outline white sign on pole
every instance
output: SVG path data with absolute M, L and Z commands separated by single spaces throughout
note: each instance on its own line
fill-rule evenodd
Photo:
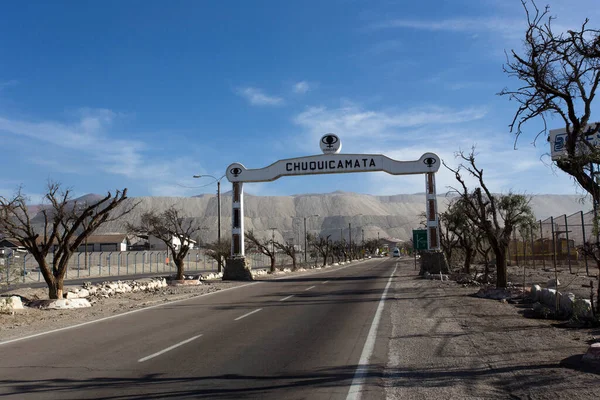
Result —
M 566 142 L 567 138 L 567 130 L 563 128 L 550 130 L 549 135 L 549 140 L 551 148 L 551 159 L 555 161 L 567 156 Z M 583 139 L 579 139 L 576 145 L 578 154 L 584 154 L 589 151 L 588 147 L 584 142 L 584 141 L 595 147 L 600 147 L 600 123 L 594 123 L 584 128 L 585 135 Z

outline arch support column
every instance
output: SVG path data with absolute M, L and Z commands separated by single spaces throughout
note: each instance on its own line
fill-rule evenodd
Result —
M 429 172 L 425 174 L 426 178 L 426 206 L 428 250 L 440 250 L 439 231 L 438 213 L 435 180 L 435 172 Z
M 251 280 L 253 279 L 250 267 L 246 263 L 245 253 L 244 226 L 244 209 L 243 182 L 233 182 L 232 186 L 232 216 L 231 225 L 232 229 L 231 252 L 231 256 L 227 260 L 226 266 L 223 275 L 223 280 Z

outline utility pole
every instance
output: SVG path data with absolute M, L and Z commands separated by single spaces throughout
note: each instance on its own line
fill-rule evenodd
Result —
M 220 182 L 226 175 L 221 176 L 219 179 L 214 176 L 210 175 L 194 175 L 193 178 L 197 178 L 208 177 L 213 178 L 217 183 L 217 229 L 218 233 L 217 238 L 217 244 L 220 252 L 221 238 L 221 210 L 220 187 Z M 222 264 L 221 260 L 219 260 L 218 265 L 218 272 L 221 272 Z
M 352 243 L 351 226 L 351 222 L 349 222 L 349 247 L 350 261 L 352 261 Z

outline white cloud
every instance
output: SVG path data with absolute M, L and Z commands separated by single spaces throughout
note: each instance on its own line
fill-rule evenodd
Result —
M 238 95 L 246 99 L 251 105 L 262 106 L 279 106 L 284 104 L 284 100 L 280 97 L 267 95 L 264 91 L 258 88 L 252 87 L 244 87 L 242 88 L 238 88 L 236 92 Z
M 483 118 L 487 112 L 486 108 L 474 107 L 456 110 L 437 106 L 422 107 L 401 111 L 383 111 L 367 110 L 355 105 L 351 104 L 334 109 L 329 109 L 325 107 L 311 107 L 297 115 L 294 119 L 294 123 L 304 128 L 312 140 L 328 132 L 337 133 L 345 138 L 378 139 L 390 138 L 409 128 L 415 129 L 437 124 L 444 125 L 468 122 Z
M 401 28 L 418 30 L 456 32 L 474 34 L 485 32 L 498 33 L 506 37 L 521 37 L 524 24 L 524 20 L 492 17 L 477 17 L 473 18 L 459 17 L 455 18 L 438 20 L 414 19 L 391 19 L 373 24 L 372 27 L 376 29 L 396 29 Z
M 295 83 L 293 86 L 293 92 L 299 94 L 304 94 L 311 90 L 311 85 L 306 81 L 302 81 Z
M 76 120 L 70 123 L 51 121 L 29 121 L 0 117 L 0 132 L 25 138 L 31 141 L 31 146 L 40 145 L 48 147 L 40 160 L 34 156 L 30 157 L 30 161 L 45 168 L 48 173 L 57 172 L 88 174 L 97 170 L 139 181 L 150 182 L 158 188 L 157 192 L 164 194 L 168 192 L 167 184 L 179 184 L 183 176 L 189 176 L 191 181 L 192 171 L 200 169 L 196 160 L 188 156 L 177 157 L 173 159 L 165 159 L 152 156 L 146 143 L 137 140 L 123 139 L 126 135 L 115 130 L 114 123 L 119 115 L 109 110 L 81 109 L 76 114 Z M 188 183 L 185 178 L 182 183 Z

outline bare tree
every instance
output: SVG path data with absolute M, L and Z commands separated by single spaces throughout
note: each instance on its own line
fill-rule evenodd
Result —
M 207 249 L 207 255 L 216 261 L 218 266 L 218 273 L 222 272 L 222 267 L 231 253 L 231 238 L 224 239 L 222 238 L 220 243 L 217 241 L 206 245 Z
M 365 240 L 364 245 L 363 243 L 364 248 L 368 253 L 372 255 L 375 254 L 376 250 L 378 246 L 378 242 L 377 239 L 367 239 L 369 240 Z
M 256 236 L 253 230 L 249 230 L 251 231 L 246 232 L 247 246 L 247 250 L 253 250 L 263 254 L 269 257 L 270 261 L 270 273 L 274 273 L 276 270 L 276 257 L 274 249 L 274 242 L 269 239 L 261 239 Z
M 595 313 L 597 316 L 600 311 L 600 244 L 597 242 L 592 242 L 586 241 L 583 245 L 578 247 L 579 251 L 583 254 L 593 259 L 597 267 L 599 272 L 598 277 L 597 291 L 596 300 L 596 308 Z M 592 302 L 593 305 L 593 299 Z
M 326 237 L 318 237 L 312 234 L 308 233 L 307 236 L 308 240 L 315 249 L 317 253 L 322 257 L 323 261 L 322 265 L 324 268 L 327 264 L 327 260 L 330 255 L 331 251 L 331 244 L 329 239 L 331 235 L 329 235 Z
M 176 265 L 177 271 L 175 279 L 180 280 L 184 279 L 184 261 L 198 234 L 202 228 L 197 224 L 193 218 L 183 217 L 180 210 L 176 206 L 172 206 L 162 212 L 151 211 L 143 213 L 139 224 L 135 224 L 127 223 L 127 231 L 133 234 L 152 236 L 164 243 L 171 253 L 173 261 Z
M 478 239 L 478 230 L 473 223 L 468 217 L 467 212 L 467 206 L 463 197 L 459 197 L 458 199 L 450 203 L 447 210 L 443 215 L 442 219 L 445 223 L 447 230 L 452 233 L 463 253 L 463 272 L 467 274 L 471 274 L 471 264 L 476 253 L 476 243 Z
M 590 131 L 590 121 L 592 106 L 600 79 L 600 31 L 588 28 L 589 19 L 585 19 L 579 30 L 556 34 L 552 28 L 553 17 L 549 14 L 549 7 L 541 11 L 533 1 L 522 0 L 527 20 L 527 29 L 525 34 L 523 54 L 519 54 L 513 49 L 508 56 L 504 70 L 509 76 L 518 78 L 522 83 L 518 89 L 503 89 L 499 94 L 517 102 L 519 106 L 510 125 L 511 132 L 515 132 L 517 140 L 521 134 L 523 124 L 539 117 L 544 121 L 544 128 L 535 138 L 547 131 L 546 120 L 547 116 L 558 116 L 567 130 L 566 149 L 567 156 L 557 161 L 556 165 L 562 170 L 572 176 L 597 202 L 599 198 L 598 186 L 593 177 L 591 164 L 600 162 L 600 152 L 589 144 L 585 136 L 598 133 L 598 125 Z M 579 145 L 588 146 L 588 151 L 578 150 Z
M 12 198 L 0 197 L 0 230 L 21 242 L 22 246 L 34 257 L 48 286 L 50 299 L 59 299 L 63 297 L 64 278 L 67 270 L 69 259 L 84 241 L 89 236 L 99 227 L 107 222 L 115 220 L 130 212 L 137 204 L 132 203 L 123 208 L 114 210 L 127 199 L 127 189 L 117 190 L 113 196 L 109 191 L 105 197 L 95 201 L 83 202 L 72 199 L 72 189 L 63 189 L 59 183 L 50 182 L 43 200 L 49 204 L 44 204 L 36 217 L 32 218 L 28 206 L 29 199 L 25 196 L 20 187 Z M 48 265 L 46 258 L 52 251 L 52 266 Z
M 295 245 L 292 243 L 280 243 L 276 241 L 274 244 L 276 248 L 280 250 L 292 259 L 292 270 L 295 271 L 297 270 L 297 262 L 296 258 L 297 252 Z
M 477 167 L 475 163 L 474 147 L 467 156 L 461 151 L 456 154 L 463 162 L 454 170 L 444 163 L 444 166 L 454 173 L 457 180 L 460 184 L 460 189 L 450 188 L 460 196 L 464 206 L 465 216 L 479 229 L 484 233 L 496 257 L 497 278 L 496 287 L 505 288 L 507 284 L 507 249 L 513 229 L 522 225 L 530 225 L 535 220 L 529 204 L 530 200 L 527 196 L 510 193 L 506 195 L 499 195 L 491 193 L 484 181 L 483 169 Z M 473 190 L 469 190 L 460 171 L 465 171 L 476 179 L 479 186 Z
M 459 245 L 459 241 L 457 237 L 449 228 L 449 221 L 450 217 L 447 211 L 439 214 L 439 224 L 440 246 L 442 250 L 445 254 L 447 259 L 451 264 L 455 251 Z

